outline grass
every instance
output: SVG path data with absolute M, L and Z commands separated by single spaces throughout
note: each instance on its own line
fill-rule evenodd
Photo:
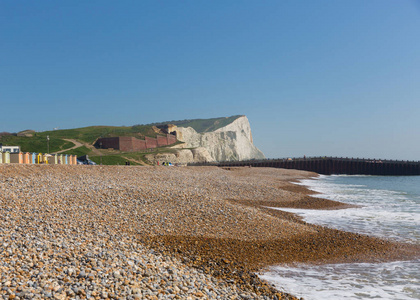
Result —
M 92 144 L 100 137 L 130 136 L 142 137 L 147 136 L 152 137 L 156 137 L 157 134 L 154 132 L 151 126 L 143 125 L 137 125 L 128 127 L 124 126 L 117 127 L 113 126 L 95 126 L 72 129 L 59 130 L 53 131 L 48 131 L 40 133 L 37 133 L 37 135 L 45 136 L 49 135 L 51 137 L 73 139 L 79 140 L 87 143 Z
M 96 163 L 99 164 L 102 162 L 103 165 L 125 165 L 127 160 L 128 159 L 125 159 L 119 155 L 109 155 L 105 156 L 95 156 L 89 156 L 89 160 L 90 159 Z M 133 165 L 138 165 L 140 164 L 130 161 L 130 164 Z
M 6 136 L 1 137 L 0 142 L 4 145 L 16 145 L 21 147 L 21 152 L 26 152 L 47 153 L 48 149 L 46 135 L 45 137 L 36 135 L 38 136 L 30 137 Z M 49 144 L 49 153 L 54 152 L 62 150 L 67 148 L 71 148 L 75 144 L 56 137 L 50 137 Z
M 60 154 L 66 154 L 79 156 L 89 155 L 89 159 L 90 159 L 100 165 L 102 156 L 102 165 L 125 165 L 127 158 L 130 159 L 143 162 L 145 164 L 151 164 L 146 158 L 146 155 L 150 154 L 165 153 L 174 153 L 176 150 L 169 148 L 163 147 L 152 149 L 148 151 L 138 152 L 122 152 L 115 150 L 110 153 L 105 150 L 100 150 L 103 152 L 103 156 L 92 155 L 92 150 L 84 146 L 83 146 L 63 152 Z M 36 136 L 32 137 L 3 136 L 0 141 L 5 145 L 20 145 L 23 152 L 47 153 L 47 147 L 46 134 L 42 133 L 41 135 L 37 134 Z M 73 147 L 73 143 L 66 141 L 55 136 L 50 136 L 50 153 Z M 130 161 L 130 165 L 141 165 L 141 163 Z M 176 144 L 182 143 L 177 140 Z
M 157 153 L 155 152 L 148 152 L 146 153 L 142 152 L 136 152 L 132 153 L 125 153 L 123 156 L 130 158 L 134 160 L 141 161 L 145 164 L 146 164 L 150 165 L 150 162 L 146 159 L 146 155 L 154 153 Z
M 84 146 L 83 146 L 63 152 L 62 154 L 66 154 L 77 155 L 79 158 L 79 156 L 88 155 L 92 152 L 90 149 Z
M 236 116 L 207 119 L 194 119 L 178 121 L 171 121 L 159 123 L 149 124 L 152 125 L 156 125 L 173 124 L 180 127 L 191 127 L 199 133 L 208 132 L 216 130 L 225 126 L 231 123 L 243 115 L 236 115 Z
M 144 125 L 137 125 L 128 127 L 124 126 L 117 127 L 113 126 L 95 126 L 72 129 L 38 132 L 34 133 L 34 137 L 20 137 L 13 135 L 9 135 L 0 137 L 0 142 L 4 145 L 9 145 L 20 146 L 23 152 L 31 152 L 44 153 L 48 152 L 47 141 L 47 135 L 49 138 L 49 153 L 54 152 L 69 148 L 75 145 L 74 144 L 63 139 L 75 139 L 92 145 L 99 137 L 128 136 L 133 136 L 141 138 L 145 136 L 153 137 L 155 138 L 158 134 L 153 131 L 152 126 Z

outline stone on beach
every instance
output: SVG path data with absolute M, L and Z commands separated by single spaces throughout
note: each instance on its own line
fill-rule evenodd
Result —
M 218 299 L 275 299 L 278 292 L 254 275 L 257 270 L 270 264 L 295 261 L 312 261 L 349 258 L 354 259 L 361 254 L 376 258 L 396 245 L 354 234 L 344 233 L 307 224 L 291 214 L 269 210 L 259 206 L 268 203 L 272 206 L 289 206 L 307 202 L 309 195 L 294 190 L 288 181 L 315 175 L 311 173 L 287 170 L 245 168 L 231 171 L 213 167 L 181 168 L 152 167 L 37 165 L 0 165 L 0 299 Z M 322 206 L 335 206 L 340 204 L 312 200 Z M 290 295 L 281 293 L 281 297 L 293 299 Z

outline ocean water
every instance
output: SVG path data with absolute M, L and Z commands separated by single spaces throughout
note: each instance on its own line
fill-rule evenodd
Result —
M 321 176 L 316 179 L 301 180 L 300 184 L 320 193 L 314 196 L 357 205 L 361 207 L 339 210 L 325 210 L 281 209 L 301 215 L 307 222 L 347 231 L 356 232 L 409 243 L 420 244 L 420 176 L 361 176 L 335 175 L 331 176 Z M 304 265 L 294 266 L 275 266 L 268 272 L 260 276 L 274 284 L 277 288 L 308 300 L 327 299 L 420 299 L 420 260 L 383 263 L 366 263 L 336 264 L 317 266 Z

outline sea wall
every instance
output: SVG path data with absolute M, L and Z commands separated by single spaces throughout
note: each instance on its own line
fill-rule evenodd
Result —
M 143 140 L 133 137 L 127 136 L 117 137 L 101 138 L 96 141 L 95 145 L 100 148 L 108 149 L 111 148 L 123 151 L 129 152 L 134 151 L 138 151 L 160 147 L 174 144 L 177 140 L 175 136 L 170 134 L 165 135 L 167 136 L 158 136 L 155 138 L 147 137 Z

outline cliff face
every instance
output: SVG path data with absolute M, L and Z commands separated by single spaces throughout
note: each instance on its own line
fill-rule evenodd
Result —
M 164 153 L 150 154 L 146 155 L 146 157 L 150 163 L 154 164 L 166 162 L 170 162 L 174 164 L 178 164 L 183 165 L 190 163 L 212 162 L 214 160 L 205 148 L 199 147 L 201 148 L 187 149 L 176 149 L 171 153 Z
M 186 143 L 185 147 L 192 148 L 202 147 L 206 149 L 212 158 L 217 161 L 227 161 L 265 158 L 264 154 L 257 148 L 253 144 L 251 130 L 249 122 L 246 116 L 241 116 L 228 125 L 211 132 L 198 133 L 191 127 L 177 127 L 175 130 L 177 134 L 177 139 Z

